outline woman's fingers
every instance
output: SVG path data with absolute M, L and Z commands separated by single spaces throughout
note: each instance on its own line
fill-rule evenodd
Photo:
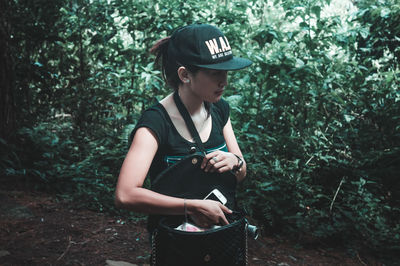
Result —
M 227 206 L 223 205 L 220 203 L 219 204 L 221 209 L 224 213 L 231 214 L 232 213 L 232 209 L 231 211 Z
M 219 168 L 217 167 L 225 162 L 222 161 L 220 161 L 213 159 L 217 157 L 213 157 L 213 158 L 209 160 L 207 165 L 205 169 L 206 172 L 216 172 L 214 171 Z
M 218 172 L 220 173 L 231 170 L 234 164 L 231 158 L 230 153 L 226 152 L 218 151 L 216 151 L 206 155 L 203 160 L 201 167 L 205 172 Z
M 218 156 L 218 152 L 214 152 L 207 154 L 204 158 L 201 167 L 203 169 L 207 169 L 207 167 L 209 167 L 213 164 L 217 163 L 219 159 Z
M 211 200 L 202 200 L 201 203 L 202 207 L 196 212 L 191 215 L 191 216 L 193 220 L 198 226 L 205 227 L 209 227 L 216 224 L 220 224 L 224 225 L 229 224 L 229 223 L 225 216 L 225 213 L 229 213 L 233 212 L 230 209 L 223 205 L 219 202 Z
M 225 213 L 229 213 L 229 214 L 233 212 L 228 208 L 220 203 L 217 204 L 219 205 L 221 212 L 222 210 L 222 214 L 219 216 L 219 220 L 215 222 L 217 223 L 215 224 L 217 224 L 221 223 L 219 224 L 225 225 L 229 224 L 229 223 L 225 215 Z
M 230 170 L 231 170 L 229 166 L 223 166 L 225 167 L 221 167 L 216 170 L 216 172 L 221 173 L 226 172 Z

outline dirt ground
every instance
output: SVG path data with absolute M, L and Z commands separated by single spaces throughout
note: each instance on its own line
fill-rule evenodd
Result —
M 144 221 L 124 220 L 104 214 L 86 210 L 77 210 L 72 203 L 58 200 L 53 196 L 31 191 L 5 190 L 0 190 L 0 265 L 106 265 L 106 260 L 121 261 L 139 265 L 145 265 L 149 264 L 150 247 Z M 331 248 L 325 245 L 317 244 L 300 245 L 292 241 L 270 236 L 262 236 L 257 240 L 249 240 L 249 265 L 277 265 L 281 266 L 294 265 L 385 265 L 373 257 L 367 254 L 361 254 L 351 255 L 344 250 L 337 247 Z

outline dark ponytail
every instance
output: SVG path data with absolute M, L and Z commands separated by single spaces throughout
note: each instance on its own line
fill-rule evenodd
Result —
M 166 37 L 161 39 L 155 42 L 151 49 L 150 48 L 150 53 L 156 56 L 155 61 L 156 66 L 158 66 L 161 70 L 163 79 L 168 83 L 168 81 L 166 73 L 166 66 L 168 59 L 168 46 L 170 39 L 170 35 Z
M 175 57 L 171 57 L 168 53 L 168 47 L 170 40 L 171 36 L 169 36 L 156 41 L 150 50 L 150 53 L 156 56 L 155 63 L 159 68 L 161 70 L 163 79 L 167 82 L 168 85 L 176 90 L 178 89 L 178 87 L 182 82 L 179 77 L 177 71 L 179 67 L 183 66 L 194 75 L 200 68 L 195 66 L 184 65 L 178 62 Z

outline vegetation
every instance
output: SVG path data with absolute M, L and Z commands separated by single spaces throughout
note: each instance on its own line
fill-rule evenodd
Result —
M 71 197 L 83 206 L 102 211 L 118 212 L 113 205 L 113 192 L 118 172 L 128 147 L 128 136 L 143 110 L 168 93 L 148 51 L 154 41 L 170 34 L 175 27 L 199 21 L 217 25 L 226 33 L 236 54 L 250 58 L 254 63 L 250 69 L 232 73 L 225 98 L 231 103 L 234 127 L 249 166 L 248 177 L 238 190 L 241 201 L 253 217 L 260 221 L 266 231 L 285 233 L 295 236 L 334 240 L 347 243 L 349 248 L 368 247 L 380 254 L 393 255 L 400 249 L 400 116 L 400 5 L 396 0 L 376 1 L 365 0 L 340 6 L 340 2 L 325 0 L 248 0 L 172 1 L 97 0 L 50 1 L 40 0 L 0 0 L 0 96 L 0 167 L 2 178 L 23 178 L 24 182 Z

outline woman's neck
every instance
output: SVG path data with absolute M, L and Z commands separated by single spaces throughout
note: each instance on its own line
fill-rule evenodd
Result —
M 184 104 L 189 113 L 193 116 L 203 113 L 205 109 L 203 100 L 196 95 L 192 93 L 187 89 L 181 87 L 178 89 L 178 93 L 180 97 L 180 98 Z

